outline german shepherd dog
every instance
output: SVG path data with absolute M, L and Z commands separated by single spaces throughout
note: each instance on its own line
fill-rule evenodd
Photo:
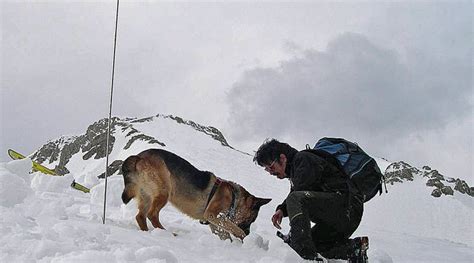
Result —
M 164 229 L 159 218 L 160 211 L 165 205 L 169 201 L 178 209 L 192 218 L 197 219 L 202 223 L 209 224 L 211 231 L 222 239 L 231 239 L 230 234 L 242 240 L 250 231 L 250 226 L 256 219 L 261 206 L 267 204 L 272 199 L 257 198 L 236 183 L 220 179 L 210 172 L 206 171 L 200 171 L 187 161 L 173 153 L 160 149 L 150 149 L 127 158 L 122 165 L 125 188 L 122 194 L 122 200 L 126 205 L 131 199 L 136 198 L 138 206 L 138 212 L 136 220 L 141 230 L 148 231 L 146 219 L 148 218 L 154 227 Z

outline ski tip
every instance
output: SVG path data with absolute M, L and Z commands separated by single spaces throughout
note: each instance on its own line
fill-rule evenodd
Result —
M 90 189 L 78 183 L 73 180 L 70 186 L 75 189 L 81 191 L 85 193 L 89 193 L 90 191 Z
M 25 158 L 25 156 L 11 149 L 7 149 L 9 150 L 7 151 L 9 156 L 14 160 L 23 159 Z

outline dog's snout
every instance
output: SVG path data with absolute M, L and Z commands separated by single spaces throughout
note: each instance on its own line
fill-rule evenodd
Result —
M 127 204 L 131 201 L 132 197 L 128 196 L 127 192 L 125 191 L 124 190 L 121 197 L 124 204 Z
M 243 230 L 246 235 L 249 235 L 250 233 L 250 228 L 247 228 Z
M 246 235 L 249 235 L 250 231 L 250 224 L 241 224 L 240 223 L 239 228 L 241 228 Z

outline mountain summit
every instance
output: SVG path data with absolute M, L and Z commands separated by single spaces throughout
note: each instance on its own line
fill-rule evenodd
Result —
M 130 152 L 130 155 L 138 153 L 130 150 L 134 148 L 167 148 L 167 140 L 173 140 L 176 136 L 166 130 L 171 126 L 181 125 L 184 128 L 196 131 L 204 135 L 226 147 L 233 149 L 227 142 L 225 138 L 218 129 L 210 126 L 203 126 L 192 121 L 171 115 L 159 115 L 143 118 L 120 118 L 116 117 L 112 118 L 111 125 L 110 145 L 108 151 L 110 155 L 114 151 Z M 72 172 L 69 164 L 72 157 L 78 155 L 82 160 L 87 161 L 91 159 L 101 159 L 106 157 L 106 142 L 108 119 L 102 119 L 89 126 L 84 134 L 75 136 L 63 136 L 57 139 L 50 141 L 44 145 L 31 156 L 31 159 L 37 162 L 48 166 L 55 165 L 54 170 L 59 174 L 63 175 Z M 109 175 L 112 175 L 118 171 L 124 159 L 114 158 L 109 166 Z M 104 177 L 105 172 L 102 172 L 98 177 Z M 186 137 L 181 139 L 185 141 Z

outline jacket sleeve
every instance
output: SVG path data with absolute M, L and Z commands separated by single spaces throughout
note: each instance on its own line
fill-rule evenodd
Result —
M 314 158 L 313 154 L 304 152 L 300 152 L 295 155 L 294 163 L 293 161 L 292 178 L 291 176 L 292 186 L 289 193 L 296 191 L 313 190 L 312 187 L 316 184 L 321 182 L 321 172 L 323 168 Z M 277 206 L 276 210 L 281 209 L 283 212 L 284 218 L 288 216 L 286 205 L 286 198 L 281 204 Z
M 286 204 L 286 198 L 281 204 L 277 206 L 276 211 L 280 209 L 281 210 L 282 210 L 284 218 L 285 217 L 289 216 L 288 215 Z M 290 194 L 293 190 L 293 187 L 290 188 Z
M 293 166 L 293 171 L 291 179 L 293 184 L 293 191 L 309 191 L 314 190 L 314 186 L 321 183 L 322 171 L 324 168 L 321 163 L 317 161 L 312 153 L 300 152 L 295 155 Z

